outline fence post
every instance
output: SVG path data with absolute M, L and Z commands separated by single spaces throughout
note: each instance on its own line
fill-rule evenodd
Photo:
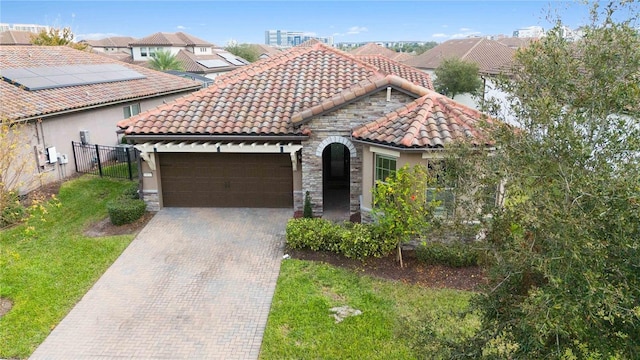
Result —
M 127 161 L 128 167 L 129 176 L 129 180 L 133 180 L 132 175 L 132 170 L 130 154 L 130 150 L 127 146 L 125 149 L 125 153 Z
M 96 155 L 97 163 L 99 171 L 100 176 L 103 177 L 101 162 L 100 155 L 99 145 L 97 143 L 95 146 L 96 151 Z
M 72 142 L 72 146 L 74 159 L 75 169 L 77 174 L 78 172 L 78 163 L 76 153 L 76 144 L 73 140 Z

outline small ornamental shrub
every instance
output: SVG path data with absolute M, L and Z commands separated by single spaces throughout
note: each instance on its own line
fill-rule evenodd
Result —
M 303 217 L 306 218 L 311 218 L 313 217 L 311 199 L 309 191 L 306 191 L 305 195 L 303 211 Z
M 107 206 L 108 213 L 112 224 L 118 226 L 134 222 L 143 216 L 146 209 L 146 205 L 144 201 L 140 199 L 133 199 L 122 196 L 108 203 Z
M 132 182 L 123 192 L 124 196 L 131 199 L 139 199 L 138 184 L 138 182 Z
M 480 252 L 476 244 L 457 242 L 447 243 L 435 241 L 426 242 L 416 248 L 416 257 L 422 262 L 429 265 L 443 265 L 453 267 L 463 267 L 476 266 L 479 264 Z

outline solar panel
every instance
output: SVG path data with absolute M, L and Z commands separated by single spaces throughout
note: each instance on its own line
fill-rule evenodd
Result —
M 198 63 L 208 68 L 212 68 L 225 67 L 229 65 L 225 62 L 221 60 L 197 60 L 197 64 Z
M 217 53 L 221 56 L 234 65 L 245 65 L 245 63 L 241 61 L 234 55 L 230 53 Z
M 23 68 L 12 68 L 2 69 L 2 76 L 4 80 L 17 86 L 21 86 L 30 91 L 84 85 L 140 79 L 147 77 L 124 66 L 116 64 L 99 64 L 97 65 L 74 65 L 47 67 Z

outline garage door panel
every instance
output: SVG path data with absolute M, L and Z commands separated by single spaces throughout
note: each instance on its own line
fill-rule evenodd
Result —
M 162 193 L 164 206 L 175 207 L 293 207 L 293 177 L 289 154 L 230 154 L 208 153 L 161 153 L 160 160 Z

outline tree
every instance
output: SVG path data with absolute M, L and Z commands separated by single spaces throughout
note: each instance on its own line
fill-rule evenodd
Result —
M 386 238 L 395 240 L 398 252 L 398 257 L 401 267 L 403 266 L 402 259 L 401 245 L 417 237 L 423 236 L 433 226 L 435 208 L 440 204 L 436 201 L 427 201 L 427 188 L 435 187 L 435 177 L 427 171 L 426 166 L 419 164 L 412 167 L 406 165 L 395 172 L 384 181 L 377 181 L 373 192 L 374 208 L 372 214 L 375 220 L 377 231 Z
M 174 55 L 169 51 L 160 50 L 150 55 L 152 57 L 148 62 L 149 66 L 153 69 L 161 71 L 172 70 L 176 70 L 183 71 L 184 67 L 183 63 Z
M 476 94 L 482 88 L 482 82 L 478 74 L 479 69 L 477 64 L 454 58 L 444 60 L 435 70 L 435 79 L 433 82 L 436 91 L 451 98 L 459 94 L 466 93 Z
M 47 31 L 48 30 L 42 30 L 36 36 L 35 34 L 31 36 L 31 43 L 35 45 L 54 46 L 68 46 L 78 50 L 85 50 L 88 48 L 88 44 L 78 43 L 74 42 L 74 36 L 69 26 L 61 29 L 57 28 L 51 28 Z
M 0 122 L 0 228 L 18 221 L 25 215 L 26 211 L 19 201 L 18 195 L 21 189 L 29 189 L 38 178 L 33 156 L 30 146 L 25 124 L 12 122 L 3 118 Z
M 231 42 L 230 40 L 225 48 L 225 50 L 252 63 L 259 60 L 260 53 L 255 47 L 250 44 L 239 44 L 232 40 Z
M 481 316 L 481 327 L 476 335 L 459 346 L 457 357 L 602 359 L 617 358 L 640 358 L 640 154 L 640 86 L 640 36 L 630 20 L 618 22 L 620 6 L 638 15 L 637 2 L 613 3 L 603 9 L 593 5 L 591 25 L 585 28 L 583 40 L 569 42 L 561 37 L 561 22 L 543 38 L 516 53 L 516 67 L 512 78 L 499 81 L 498 86 L 512 96 L 510 110 L 518 121 L 518 127 L 500 126 L 492 129 L 496 147 L 491 156 L 459 157 L 476 161 L 466 175 L 477 180 L 504 184 L 504 206 L 494 209 L 490 221 L 480 212 L 477 218 L 486 223 L 487 252 L 493 262 L 486 291 L 476 296 L 471 304 Z

